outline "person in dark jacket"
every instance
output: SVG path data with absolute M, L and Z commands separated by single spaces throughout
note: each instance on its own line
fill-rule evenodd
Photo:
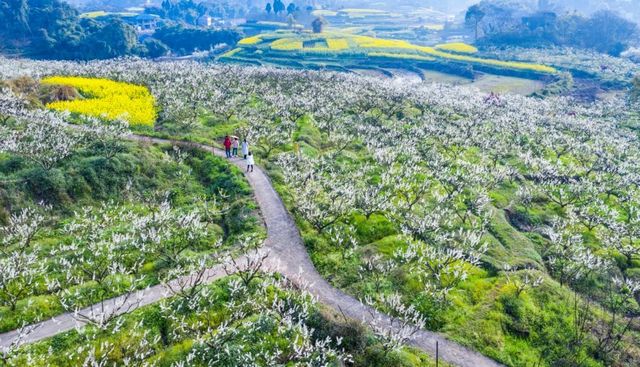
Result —
M 225 149 L 226 156 L 227 158 L 231 158 L 231 152 L 232 142 L 230 136 L 227 135 L 225 138 L 223 145 L 224 145 Z

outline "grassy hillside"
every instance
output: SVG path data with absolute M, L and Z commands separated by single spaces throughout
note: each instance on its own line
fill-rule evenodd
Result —
M 124 74 L 121 63 L 62 64 L 12 63 L 3 70 L 35 70 L 42 75 L 67 74 L 107 78 L 149 87 L 163 110 L 155 131 L 182 139 L 216 142 L 226 134 L 246 135 L 260 165 L 264 168 L 296 220 L 308 250 L 319 272 L 332 284 L 388 313 L 390 297 L 397 296 L 401 305 L 417 310 L 431 328 L 511 367 L 542 366 L 637 366 L 640 359 L 640 287 L 639 230 L 640 191 L 637 186 L 638 137 L 635 131 L 638 117 L 623 103 L 580 105 L 566 98 L 540 99 L 482 93 L 472 89 L 435 85 L 410 85 L 344 74 L 178 62 L 158 63 L 128 60 Z M 362 362 L 368 366 L 420 366 L 406 358 L 397 363 Z M 340 42 L 314 39 L 311 48 L 343 47 Z M 247 47 L 270 46 L 278 40 L 266 41 L 260 37 L 244 41 Z M 284 40 L 279 46 L 295 48 L 295 42 Z
M 229 256 L 236 256 L 244 245 L 260 245 L 263 230 L 259 223 L 256 203 L 250 197 L 251 191 L 240 170 L 222 159 L 188 145 L 153 145 L 126 141 L 126 132 L 112 140 L 92 130 L 79 145 L 72 142 L 93 121 L 103 128 L 110 125 L 110 116 L 97 114 L 103 120 L 85 120 L 80 110 L 70 116 L 45 112 L 44 108 L 65 109 L 45 102 L 50 101 L 51 86 L 69 85 L 69 96 L 102 90 L 112 91 L 114 87 L 141 88 L 103 78 L 58 78 L 7 80 L 0 109 L 0 133 L 33 149 L 49 140 L 32 132 L 33 124 L 45 125 L 44 133 L 54 135 L 57 142 L 69 145 L 68 154 L 46 167 L 40 167 L 31 150 L 0 144 L 0 333 L 94 304 L 125 293 L 205 270 Z M 260 273 L 249 279 L 230 275 L 210 285 L 196 283 L 192 288 L 173 285 L 169 298 L 120 316 L 97 306 L 93 312 L 74 315 L 88 325 L 24 347 L 12 346 L 0 355 L 0 366 L 162 365 L 238 365 L 274 366 L 275 361 L 285 361 L 287 366 L 342 365 L 339 361 L 349 361 L 349 366 L 435 366 L 428 356 L 407 346 L 389 350 L 369 329 L 319 305 L 309 293 L 280 276 Z M 146 105 L 144 100 L 130 100 L 131 112 Z M 11 134 L 24 129 L 29 139 L 21 140 Z M 55 124 L 59 115 L 66 119 L 62 126 Z M 32 104 L 22 105 L 25 96 Z

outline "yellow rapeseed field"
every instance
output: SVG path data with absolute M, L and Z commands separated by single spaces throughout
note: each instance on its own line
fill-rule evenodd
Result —
M 345 39 L 341 39 L 327 38 L 326 41 L 329 49 L 334 50 L 342 50 L 347 49 L 349 48 L 349 44 L 347 40 Z
M 59 101 L 48 104 L 47 108 L 102 118 L 108 120 L 124 119 L 133 125 L 153 126 L 157 116 L 155 105 L 155 99 L 146 87 L 132 84 L 105 79 L 93 78 L 53 76 L 41 80 L 42 84 L 59 85 L 67 85 L 75 88 L 86 98 L 69 101 Z
M 431 55 L 447 59 L 455 60 L 474 63 L 513 69 L 527 70 L 546 73 L 558 73 L 555 68 L 544 65 L 521 62 L 505 61 L 491 59 L 487 59 L 456 54 L 452 54 L 436 50 L 430 47 L 419 47 L 420 50 Z
M 449 43 L 436 45 L 436 48 L 442 50 L 446 51 L 450 51 L 460 53 L 474 54 L 478 52 L 478 50 L 476 47 L 460 42 L 455 42 L 453 43 Z
M 275 41 L 271 43 L 271 49 L 279 51 L 294 51 L 303 49 L 303 44 L 302 40 L 298 39 L 290 38 L 283 38 Z
M 409 49 L 414 49 L 417 47 L 408 42 L 399 40 L 384 39 L 365 36 L 354 36 L 353 38 L 357 44 L 361 47 L 366 48 L 386 48 Z
M 381 39 L 364 36 L 353 36 L 354 39 L 360 47 L 372 49 L 390 49 L 413 50 L 425 55 L 438 57 L 438 58 L 482 64 L 500 67 L 548 73 L 554 73 L 558 72 L 555 68 L 543 65 L 529 63 L 504 61 L 491 59 L 486 59 L 482 58 L 444 52 L 432 47 L 417 46 L 405 41 L 397 40 Z
M 242 51 L 242 49 L 240 48 L 236 48 L 234 49 L 229 51 L 222 55 L 221 58 L 228 58 L 232 57 L 238 53 Z
M 260 36 L 252 36 L 254 37 L 250 37 L 244 38 L 237 43 L 240 45 L 254 45 L 260 43 L 262 40 Z

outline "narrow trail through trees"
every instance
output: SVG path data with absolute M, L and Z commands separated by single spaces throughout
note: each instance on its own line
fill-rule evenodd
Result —
M 260 168 L 256 167 L 254 172 L 246 174 L 266 224 L 267 238 L 263 247 L 270 255 L 266 262 L 267 270 L 279 272 L 310 291 L 322 303 L 352 319 L 360 321 L 368 321 L 375 318 L 378 324 L 390 328 L 400 327 L 391 318 L 372 309 L 353 297 L 348 295 L 332 286 L 318 273 L 308 254 L 296 225 L 267 176 Z M 438 333 L 422 330 L 412 336 L 410 343 L 435 358 L 436 352 L 436 342 L 439 346 L 439 356 L 441 360 L 457 366 L 466 367 L 490 367 L 502 365 L 482 355 L 448 339 Z M 33 343 L 73 329 L 83 325 L 71 312 L 34 325 L 29 333 L 18 341 L 22 333 L 18 330 L 0 334 L 0 351 L 15 343 L 24 344 Z M 122 296 L 106 301 L 102 304 L 92 306 L 80 311 L 88 313 L 97 307 L 122 314 L 171 296 L 171 293 L 166 285 L 159 285 L 128 295 Z M 179 144 L 193 146 L 223 157 L 224 152 L 207 145 L 153 138 L 135 135 L 130 135 L 131 140 L 152 144 Z M 220 265 L 206 271 L 206 282 L 211 282 L 226 275 L 224 268 Z M 232 164 L 244 169 L 244 161 L 240 159 L 231 159 Z

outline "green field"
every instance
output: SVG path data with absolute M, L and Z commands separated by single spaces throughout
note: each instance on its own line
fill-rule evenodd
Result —
M 87 18 L 92 19 L 109 16 L 131 17 L 135 17 L 138 13 L 128 12 L 115 12 L 97 11 L 93 11 L 95 12 L 90 12 L 84 13 L 79 16 L 82 18 Z
M 544 87 L 544 83 L 539 81 L 521 78 L 495 75 L 485 75 L 472 82 L 470 85 L 486 92 L 505 93 L 525 95 L 529 95 L 536 92 Z

